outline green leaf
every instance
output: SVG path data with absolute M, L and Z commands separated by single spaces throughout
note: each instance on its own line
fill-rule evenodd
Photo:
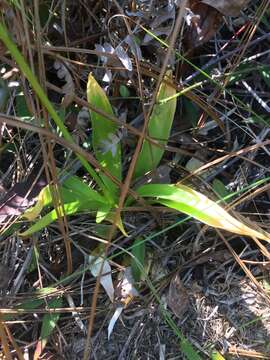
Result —
M 70 176 L 63 182 L 63 187 L 69 189 L 70 191 L 78 194 L 85 198 L 83 199 L 85 200 L 87 199 L 107 204 L 107 201 L 105 197 L 104 197 L 96 191 L 91 188 L 77 176 Z
M 132 254 L 133 256 L 131 260 L 131 268 L 133 277 L 136 282 L 140 281 L 143 274 L 141 270 L 141 266 L 144 267 L 145 259 L 145 242 L 141 239 L 139 238 L 134 241 L 134 244 L 132 248 Z M 137 263 L 139 262 L 141 264 L 140 268 Z
M 249 227 L 232 216 L 219 205 L 202 194 L 184 185 L 158 184 L 148 184 L 140 187 L 137 191 L 140 196 L 145 197 L 154 197 L 156 202 L 177 210 L 193 217 L 210 226 L 217 228 L 226 230 L 236 234 L 245 235 L 258 238 L 270 242 L 270 235 L 262 230 L 258 231 Z
M 148 135 L 162 145 L 166 145 L 169 137 L 173 121 L 176 108 L 176 97 L 174 97 L 176 90 L 171 86 L 164 82 L 163 82 L 160 87 L 156 100 L 156 104 L 153 109 L 153 111 L 148 124 Z M 154 169 L 157 167 L 164 153 L 164 149 L 160 148 L 145 140 L 142 147 L 139 158 L 136 165 L 134 173 L 134 177 L 137 178 Z M 167 72 L 167 80 L 171 78 L 171 72 Z M 171 100 L 163 101 L 167 99 L 173 97 Z
M 130 92 L 128 88 L 124 85 L 120 85 L 119 91 L 121 96 L 121 97 L 126 98 L 128 98 L 130 96 Z
M 111 143 L 113 139 L 116 139 L 118 135 L 117 132 L 118 129 L 116 124 L 90 109 L 90 111 L 92 126 L 92 136 L 93 148 L 96 156 L 102 167 L 108 171 L 120 181 L 121 181 L 122 177 L 121 154 L 121 150 L 120 141 L 113 143 L 114 149 L 111 151 L 102 148 L 104 144 Z M 113 111 L 109 101 L 105 93 L 91 74 L 89 74 L 87 86 L 87 96 L 88 102 L 96 108 L 101 110 L 109 115 L 114 116 Z M 117 197 L 119 190 L 117 185 L 105 175 L 100 175 L 115 203 L 117 201 Z
M 36 360 L 40 359 L 40 356 L 45 347 L 49 337 L 52 333 L 59 319 L 61 314 L 59 313 L 49 313 L 43 316 L 41 331 L 40 333 L 40 337 L 35 350 L 34 356 L 34 360 Z M 63 302 L 61 298 L 58 298 L 48 301 L 48 307 L 51 309 L 59 308 L 61 307 Z
M 214 191 L 221 197 L 219 198 L 224 198 L 229 195 L 229 193 L 222 181 L 221 181 L 218 179 L 214 179 L 213 183 L 212 184 Z
M 89 201 L 84 203 L 81 202 L 83 201 L 73 201 L 75 202 L 68 203 L 63 205 L 65 215 L 72 215 L 82 211 L 97 211 L 99 207 L 101 204 L 93 201 Z M 34 233 L 43 229 L 56 220 L 57 220 L 57 214 L 56 210 L 53 210 L 44 216 L 32 226 L 22 233 L 19 234 L 22 236 L 28 236 Z M 58 208 L 60 216 L 63 216 L 62 206 Z
M 0 112 L 5 112 L 5 108 L 9 97 L 9 90 L 7 86 L 5 81 L 0 77 Z
M 64 204 L 73 202 L 78 201 L 83 204 L 87 201 L 92 201 L 95 203 L 100 203 L 100 205 L 107 206 L 107 201 L 104 197 L 94 190 L 92 189 L 79 178 L 76 176 L 71 176 L 66 180 L 64 181 L 63 185 L 59 187 L 61 198 Z M 48 185 L 42 189 L 38 196 L 36 204 L 31 208 L 26 211 L 23 215 L 23 218 L 30 220 L 34 220 L 40 213 L 44 208 L 53 204 L 51 189 L 49 185 Z
M 184 96 L 182 100 L 183 104 L 183 107 L 184 111 L 183 115 L 192 126 L 196 127 L 199 117 L 199 108 L 189 99 L 185 97 Z
M 109 204 L 105 204 L 101 206 L 100 206 L 97 212 L 96 217 L 96 223 L 98 224 L 102 222 L 108 215 L 110 213 L 111 207 Z
M 24 218 L 25 218 L 29 220 L 33 220 L 39 215 L 43 208 L 50 205 L 52 202 L 52 197 L 51 195 L 50 186 L 48 185 L 41 190 L 38 196 L 36 204 L 31 208 L 26 210 L 22 216 Z
M 23 93 L 24 92 L 20 92 L 20 93 L 16 95 L 15 101 L 15 105 L 16 115 L 21 118 L 21 117 L 31 119 L 32 117 L 32 116 L 29 111 L 27 106 L 26 99 Z
M 196 352 L 191 344 L 187 339 L 183 338 L 182 338 L 180 342 L 181 349 L 184 354 L 188 360 L 202 360 L 198 353 Z

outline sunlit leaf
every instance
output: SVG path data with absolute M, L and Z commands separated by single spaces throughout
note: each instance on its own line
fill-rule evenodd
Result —
M 83 197 L 85 197 L 85 201 L 87 199 L 99 202 L 104 202 L 106 205 L 107 201 L 101 194 L 94 190 L 78 177 L 76 176 L 68 176 L 66 180 L 63 183 L 63 188 L 68 188 L 71 192 L 80 194 Z
M 84 211 L 97 211 L 100 205 L 101 204 L 93 201 L 91 201 L 83 203 L 80 201 L 73 201 L 75 202 L 68 203 L 63 205 L 65 215 L 70 215 L 78 213 Z M 28 236 L 34 233 L 43 229 L 56 220 L 57 220 L 57 213 L 55 209 L 50 212 L 44 216 L 33 225 L 25 231 L 19 234 L 22 236 Z M 60 216 L 64 216 L 63 212 L 62 207 L 59 207 L 59 212 Z
M 102 151 L 102 146 L 104 143 L 111 142 L 111 136 L 117 136 L 118 129 L 116 124 L 90 109 L 92 128 L 92 134 L 93 148 L 96 156 L 102 167 L 108 171 L 119 180 L 121 181 L 122 176 L 121 155 L 121 147 L 119 142 L 116 142 L 114 151 Z M 114 115 L 112 108 L 106 94 L 91 74 L 88 76 L 87 91 L 87 98 L 89 103 L 95 107 L 110 115 Z M 102 178 L 109 192 L 114 198 L 116 200 L 118 191 L 118 187 L 105 175 L 101 175 Z
M 164 82 L 163 82 L 160 87 L 156 100 L 156 105 L 154 106 L 152 114 L 149 120 L 148 127 L 148 135 L 157 141 L 160 145 L 166 145 L 169 137 L 173 121 L 176 108 L 176 98 L 174 97 L 170 100 L 160 103 L 161 101 L 171 97 L 176 94 L 176 90 L 171 86 Z M 164 153 L 164 149 L 154 145 L 145 139 L 142 147 L 140 155 L 135 168 L 134 175 L 135 178 L 139 177 L 152 170 L 157 167 Z M 170 80 L 171 76 L 171 72 L 168 72 L 167 75 L 166 80 Z
M 213 352 L 212 350 L 211 356 L 211 360 L 225 360 L 225 359 L 218 351 L 214 350 Z
M 23 215 L 23 218 L 25 218 L 31 221 L 33 220 L 39 215 L 43 208 L 51 204 L 52 202 L 52 198 L 50 188 L 48 184 L 47 186 L 42 189 L 39 194 L 35 206 L 34 206 L 26 211 Z
M 40 359 L 40 356 L 45 347 L 49 337 L 52 333 L 54 329 L 55 328 L 61 314 L 59 313 L 49 313 L 43 316 L 40 337 L 35 350 L 34 356 L 34 360 L 36 360 Z M 62 300 L 61 298 L 58 298 L 48 301 L 48 306 L 50 309 L 59 308 L 62 306 Z
M 259 238 L 270 242 L 270 236 L 262 230 L 256 231 L 238 220 L 232 216 L 220 206 L 202 194 L 184 185 L 156 184 L 147 184 L 140 187 L 137 191 L 140 196 L 145 197 L 153 197 L 157 202 L 169 207 L 177 210 L 193 217 L 208 225 L 229 231 L 233 233 Z
M 109 204 L 105 204 L 103 205 L 102 203 L 102 206 L 100 206 L 97 212 L 96 217 L 96 223 L 98 224 L 102 222 L 108 215 L 110 211 L 111 207 Z

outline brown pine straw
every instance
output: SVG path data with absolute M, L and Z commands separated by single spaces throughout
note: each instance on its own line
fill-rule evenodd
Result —
M 12 356 L 10 352 L 7 338 L 4 325 L 3 323 L 3 319 L 1 313 L 0 314 L 0 340 L 2 345 L 4 356 L 5 354 L 6 360 L 12 360 Z
M 229 243 L 225 237 L 222 233 L 222 232 L 217 229 L 215 229 L 218 234 L 225 244 L 235 259 L 247 276 L 253 283 L 256 287 L 260 293 L 261 295 L 268 303 L 270 306 L 270 296 L 262 286 L 253 275 L 249 269 L 247 267 L 243 261 L 235 251 Z
M 20 348 L 17 344 L 7 325 L 5 324 L 4 323 L 4 327 L 8 336 L 9 340 L 13 346 L 14 350 L 15 348 L 16 354 L 19 360 L 24 360 L 24 357 L 22 352 Z

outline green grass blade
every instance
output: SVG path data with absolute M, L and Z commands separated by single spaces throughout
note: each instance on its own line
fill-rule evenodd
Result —
M 245 235 L 258 238 L 270 242 L 270 235 L 263 231 L 264 230 L 257 231 L 249 227 L 232 216 L 219 205 L 202 194 L 184 185 L 158 184 L 147 184 L 140 187 L 137 191 L 140 196 L 145 197 L 153 197 L 157 202 L 166 206 L 177 210 L 193 217 L 210 226 L 217 228 L 226 230 L 236 234 Z
M 159 144 L 166 145 L 169 137 L 173 121 L 176 108 L 176 90 L 172 87 L 164 82 L 160 86 L 156 101 L 157 102 L 153 109 L 148 125 L 148 135 L 159 142 Z M 145 140 L 142 147 L 141 152 L 134 171 L 134 177 L 137 178 L 154 169 L 157 167 L 164 153 L 164 149 L 160 148 Z M 169 72 L 167 79 L 171 77 Z
M 31 85 L 39 98 L 41 103 L 46 109 L 51 117 L 62 133 L 65 139 L 70 142 L 74 142 L 72 137 L 66 128 L 64 124 L 51 103 L 48 98 L 44 91 L 40 85 L 36 77 L 33 73 L 15 44 L 11 39 L 6 28 L 4 24 L 0 20 L 0 38 L 10 52 L 12 56 L 17 63 L 20 69 L 28 80 Z M 82 164 L 96 182 L 100 188 L 104 191 L 104 186 L 101 180 L 97 174 L 91 166 L 86 159 L 84 159 L 81 155 L 77 154 L 78 158 Z
M 117 131 L 118 129 L 116 124 L 100 115 L 94 111 L 90 110 L 92 129 L 92 141 L 95 154 L 102 167 L 108 171 L 120 181 L 121 181 L 122 177 L 121 154 L 121 149 L 120 140 Z M 109 115 L 114 115 L 113 110 L 107 97 L 104 91 L 97 82 L 93 76 L 89 74 L 87 86 L 87 95 L 88 103 L 103 111 Z M 111 181 L 106 175 L 100 175 L 110 193 L 112 194 L 115 201 L 117 200 L 117 195 L 119 190 L 116 184 Z

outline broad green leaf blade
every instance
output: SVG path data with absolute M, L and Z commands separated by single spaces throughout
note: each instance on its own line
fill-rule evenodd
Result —
M 64 209 L 65 215 L 70 215 L 75 214 L 79 212 L 87 210 L 90 214 L 90 211 L 97 211 L 98 209 L 101 204 L 96 202 L 87 202 L 83 203 L 79 201 L 75 201 L 70 203 L 64 204 Z M 57 220 L 57 214 L 56 210 L 53 210 L 44 216 L 32 226 L 22 233 L 19 234 L 22 236 L 28 236 L 34 233 L 43 229 L 56 220 Z M 62 208 L 59 208 L 59 212 L 60 216 L 63 216 L 63 213 Z
M 111 209 L 111 208 L 110 204 L 102 204 L 104 205 L 100 206 L 97 212 L 96 217 L 96 223 L 98 224 L 102 222 L 108 215 Z
M 52 198 L 51 190 L 49 185 L 48 185 L 44 188 L 43 188 L 38 196 L 37 202 L 33 207 L 29 209 L 24 213 L 22 217 L 27 219 L 31 221 L 35 219 L 41 212 L 42 210 L 53 203 Z M 61 187 L 59 187 L 61 198 L 64 204 L 78 201 L 79 203 L 83 203 L 88 200 L 87 197 L 75 192 L 65 188 Z
M 84 197 L 84 200 L 88 199 L 102 203 L 103 202 L 107 205 L 107 201 L 105 197 L 104 197 L 96 191 L 91 188 L 84 182 L 78 177 L 74 175 L 75 176 L 70 176 L 64 181 L 63 186 L 65 188 L 69 189 L 71 192 L 76 193 Z
M 47 185 L 41 190 L 38 196 L 36 204 L 31 208 L 26 210 L 23 215 L 22 217 L 27 219 L 31 221 L 33 220 L 39 215 L 43 208 L 50 205 L 52 202 L 52 198 L 50 189 L 49 185 Z
M 143 239 L 137 238 L 139 239 L 136 239 L 132 248 L 132 254 L 133 256 L 131 260 L 131 268 L 133 277 L 136 282 L 140 281 L 143 274 L 141 270 L 142 266 L 144 269 L 145 257 L 145 242 L 141 240 Z M 137 263 L 138 261 L 141 265 L 141 267 L 140 268 Z
M 168 207 L 175 209 L 193 217 L 208 225 L 229 231 L 233 233 L 255 237 L 270 242 L 270 235 L 263 231 L 264 230 L 257 231 L 242 223 L 232 216 L 220 206 L 202 194 L 184 185 L 158 184 L 148 184 L 141 187 L 137 190 L 138 194 L 143 197 L 154 197 L 158 203 L 160 203 Z
M 108 171 L 120 181 L 122 180 L 121 152 L 120 139 L 117 131 L 118 129 L 116 124 L 90 109 L 92 128 L 92 136 L 93 148 L 96 156 L 102 167 Z M 88 103 L 101 110 L 109 115 L 114 115 L 109 101 L 105 93 L 91 74 L 89 74 L 87 86 L 87 95 Z M 102 178 L 109 192 L 115 201 L 117 198 L 118 188 L 106 175 L 101 175 Z
M 160 87 L 154 108 L 148 124 L 148 135 L 162 145 L 166 145 L 169 137 L 173 121 L 176 108 L 176 97 L 174 97 L 176 90 L 165 82 L 163 82 Z M 160 148 L 145 140 L 142 147 L 141 152 L 134 171 L 134 177 L 137 178 L 154 169 L 157 167 L 164 153 L 164 149 Z M 167 72 L 167 80 L 171 79 L 171 72 Z M 164 100 L 171 98 L 170 100 L 166 101 Z
M 222 198 L 224 198 L 229 195 L 229 193 L 222 181 L 221 181 L 218 179 L 214 179 L 212 184 L 213 188 L 213 189 L 217 194 L 218 195 Z
M 59 189 L 63 203 L 69 203 L 77 201 L 84 203 L 87 201 L 97 202 L 106 206 L 108 202 L 104 197 L 94 190 L 92 189 L 79 178 L 75 176 L 71 176 L 66 180 L 65 180 L 62 186 L 59 186 Z M 23 218 L 25 218 L 32 221 L 39 215 L 42 210 L 53 203 L 52 197 L 51 190 L 49 185 L 48 185 L 42 189 L 38 196 L 36 204 L 33 207 L 29 209 L 23 214 Z
M 58 321 L 61 314 L 59 313 L 49 313 L 45 315 L 44 316 L 42 322 L 40 337 L 35 350 L 34 356 L 34 360 L 36 360 L 40 359 L 40 356 L 45 347 L 48 340 L 48 338 L 52 333 Z M 60 308 L 62 305 L 62 300 L 61 298 L 57 298 L 52 300 L 48 302 L 48 307 L 51 309 Z

